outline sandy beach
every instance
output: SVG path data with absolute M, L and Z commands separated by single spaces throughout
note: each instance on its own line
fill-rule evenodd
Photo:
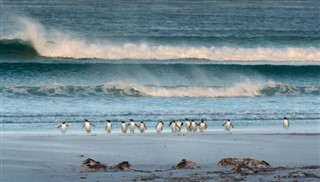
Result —
M 146 181 L 150 180 L 159 181 L 232 181 L 236 180 L 243 181 L 261 180 L 268 181 L 290 181 L 294 180 L 301 181 L 314 181 L 319 180 L 320 160 L 320 133 L 307 134 L 301 133 L 266 133 L 262 134 L 254 133 L 247 134 L 241 133 L 230 134 L 209 132 L 192 134 L 188 133 L 175 134 L 169 133 L 156 134 L 152 133 L 140 134 L 130 134 L 124 135 L 119 133 L 111 134 L 105 134 L 101 133 L 93 135 L 79 134 L 70 134 L 64 135 L 53 133 L 48 133 L 2 133 L 1 142 L 1 181 L 121 181 Z M 229 157 L 242 158 L 249 158 L 267 161 L 271 166 L 269 171 L 263 173 L 244 175 L 231 172 L 231 168 L 217 166 L 220 159 Z M 78 173 L 76 170 L 86 158 L 91 158 L 109 166 L 115 165 L 123 161 L 128 161 L 131 165 L 131 171 L 113 172 Z M 196 169 L 174 169 L 172 168 L 183 159 L 191 160 L 200 167 Z
M 180 182 L 207 181 L 290 181 L 320 181 L 320 43 L 319 0 L 213 0 L 207 1 L 185 0 L 128 0 L 124 1 L 102 0 L 3 0 L 0 4 L 0 182 L 65 182 L 174 181 Z M 130 133 L 138 125 L 134 133 Z

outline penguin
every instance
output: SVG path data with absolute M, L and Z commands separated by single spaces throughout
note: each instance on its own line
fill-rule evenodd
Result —
M 62 133 L 62 134 L 66 134 L 66 133 L 68 126 L 66 123 L 67 122 L 63 122 L 56 128 L 60 128 Z
M 156 126 L 156 132 L 159 133 L 163 130 L 163 125 L 165 124 L 161 121 L 159 121 Z
M 195 121 L 193 120 L 191 120 L 191 123 L 189 127 L 191 133 L 192 132 L 196 132 L 197 130 L 197 125 Z
M 108 133 L 111 133 L 112 129 L 112 125 L 110 121 L 111 120 L 107 120 L 107 123 L 105 129 Z
M 207 124 L 202 118 L 201 121 L 198 125 L 199 125 L 200 132 L 204 132 L 207 128 Z
M 190 127 L 191 123 L 189 119 L 187 118 L 185 118 L 186 122 L 185 121 L 187 130 L 188 131 L 190 132 Z
M 228 132 L 229 132 L 231 127 L 234 128 L 234 127 L 230 120 L 229 119 L 222 125 L 225 126 L 225 131 Z
M 289 122 L 287 118 L 285 117 L 284 116 L 283 124 L 283 128 L 288 129 L 289 127 Z
M 177 122 L 176 125 L 176 130 L 175 128 L 176 132 L 181 132 L 182 127 L 183 123 L 184 122 Z
M 90 123 L 87 119 L 84 120 L 85 122 L 83 126 L 83 129 L 84 127 L 87 133 L 91 133 L 91 126 L 95 126 L 95 125 Z
M 139 125 L 140 132 L 142 133 L 146 132 L 144 131 L 147 130 L 147 128 L 143 121 L 141 121 L 141 123 Z
M 169 124 L 169 125 L 171 129 L 172 133 L 176 133 L 176 122 L 175 121 L 171 121 Z
M 120 121 L 122 122 L 121 125 L 121 129 L 123 134 L 125 134 L 127 131 L 127 126 L 124 120 Z
M 139 127 L 134 121 L 133 119 L 130 119 L 130 123 L 127 125 L 130 126 L 130 133 L 134 133 L 136 127 Z

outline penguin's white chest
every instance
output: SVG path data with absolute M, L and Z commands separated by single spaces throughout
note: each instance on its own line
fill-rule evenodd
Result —
M 90 123 L 86 122 L 85 124 L 85 128 L 87 132 L 90 132 L 91 128 L 91 127 Z
M 289 124 L 288 120 L 285 119 L 283 122 L 283 127 L 287 129 L 288 127 L 289 129 Z
M 112 129 L 112 127 L 111 123 L 107 123 L 107 131 L 110 133 Z
M 170 126 L 170 127 L 173 133 L 174 132 L 176 131 L 176 123 L 172 123 Z
M 205 125 L 206 124 L 202 123 L 200 125 L 200 130 L 203 131 L 205 130 Z
M 121 124 L 121 129 L 123 133 L 126 133 L 127 132 L 127 128 L 125 123 Z
M 145 127 L 143 123 L 141 126 L 140 124 L 140 132 L 143 133 L 145 132 Z
M 191 131 L 195 132 L 196 130 L 196 124 L 197 123 L 193 122 L 191 124 Z
M 226 122 L 225 126 L 226 130 L 230 130 L 231 126 L 231 122 L 227 121 L 229 122 Z
M 66 133 L 67 128 L 66 124 L 62 124 L 61 127 L 61 131 L 62 133 Z
M 134 130 L 135 128 L 135 124 L 136 123 L 132 122 L 130 124 L 130 130 Z
M 156 130 L 158 133 L 162 131 L 162 127 L 163 127 L 162 123 L 159 123 L 156 128 Z

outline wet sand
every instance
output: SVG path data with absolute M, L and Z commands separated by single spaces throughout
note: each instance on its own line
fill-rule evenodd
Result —
M 242 181 L 263 180 L 268 181 L 289 180 L 297 180 L 312 181 L 319 180 L 320 162 L 320 133 L 252 133 L 248 134 L 238 133 L 231 134 L 210 132 L 193 134 L 187 133 L 176 134 L 168 133 L 157 134 L 153 133 L 139 134 L 128 134 L 124 135 L 119 133 L 109 134 L 100 133 L 92 135 L 82 134 L 70 134 L 64 135 L 52 133 L 3 133 L 1 135 L 1 181 L 124 181 L 146 181 L 150 180 L 157 181 L 232 181 L 237 180 Z M 242 174 L 234 173 L 230 167 L 219 167 L 218 162 L 224 157 L 249 158 L 267 161 L 272 167 L 253 174 Z M 86 158 L 91 158 L 111 167 L 123 161 L 128 161 L 131 165 L 131 171 L 115 172 L 111 171 L 91 173 L 80 173 L 75 171 Z M 172 168 L 183 159 L 191 160 L 200 167 L 196 169 L 174 169 Z

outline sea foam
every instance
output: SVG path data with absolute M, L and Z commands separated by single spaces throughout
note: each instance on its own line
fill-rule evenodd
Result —
M 50 96 L 65 96 L 69 97 L 86 96 L 120 97 L 152 97 L 175 98 L 183 98 L 187 97 L 194 98 L 217 98 L 240 97 L 251 97 L 270 96 L 293 95 L 304 95 L 309 94 L 316 95 L 320 95 L 320 88 L 313 86 L 306 86 L 300 87 L 277 83 L 270 81 L 266 83 L 254 83 L 247 81 L 238 83 L 237 83 L 229 87 L 202 87 L 180 86 L 172 87 L 149 85 L 130 84 L 120 83 L 110 83 L 101 85 L 93 86 L 56 85 L 36 86 L 18 86 L 4 87 L 0 88 L 0 93 L 6 94 L 23 95 Z
M 182 46 L 172 45 L 157 45 L 146 43 L 131 43 L 117 44 L 111 43 L 106 40 L 102 43 L 98 41 L 88 42 L 88 40 L 80 39 L 58 30 L 45 29 L 41 24 L 26 18 L 20 18 L 19 22 L 23 28 L 23 31 L 17 32 L 12 35 L 1 37 L 7 39 L 20 39 L 24 41 L 30 41 L 39 55 L 46 57 L 59 58 L 84 59 L 84 58 L 91 59 L 122 60 L 120 59 L 149 60 L 161 60 L 184 59 L 195 59 L 213 61 L 270 61 L 279 62 L 283 61 L 300 62 L 308 61 L 309 62 L 320 62 L 320 49 L 316 47 L 285 47 L 281 48 L 265 47 L 250 48 L 238 47 L 232 47 L 224 46 L 220 47 L 212 46 L 210 47 L 206 46 L 180 45 Z

